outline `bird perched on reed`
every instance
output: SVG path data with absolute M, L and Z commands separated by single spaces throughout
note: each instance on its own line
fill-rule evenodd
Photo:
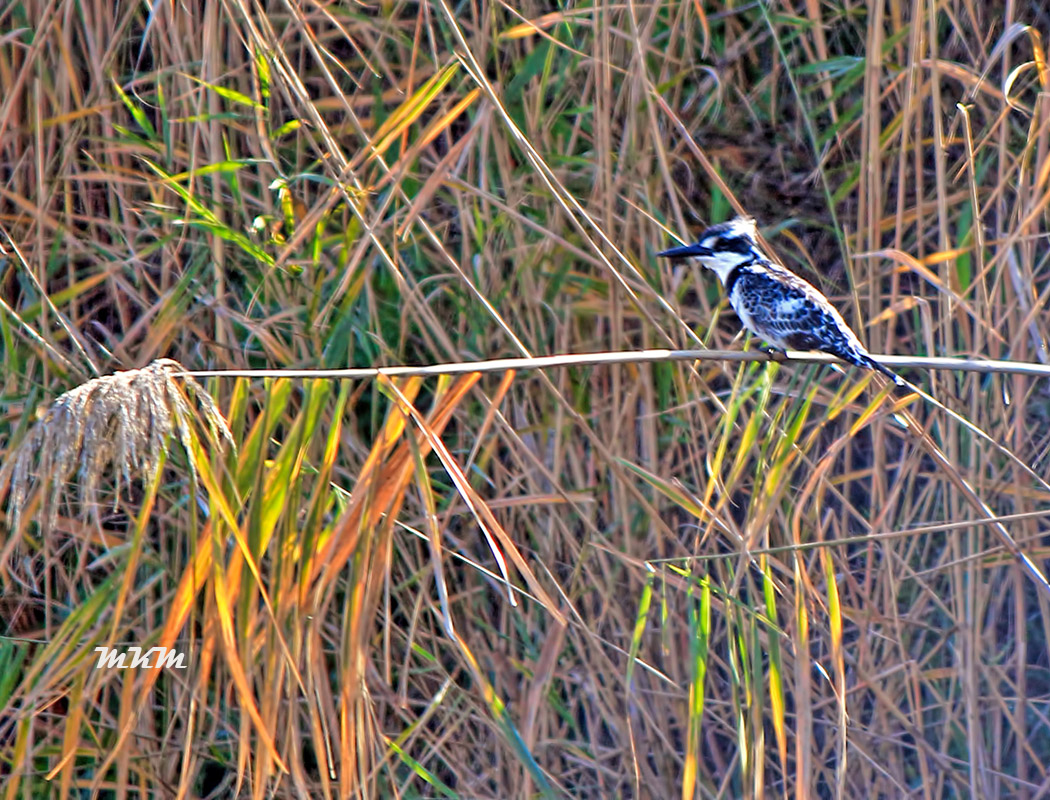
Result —
M 758 242 L 755 220 L 749 217 L 738 217 L 730 221 L 712 226 L 703 232 L 696 243 L 662 251 L 656 255 L 673 259 L 694 258 L 718 276 L 733 308 L 747 329 L 781 352 L 790 349 L 823 351 L 851 364 L 879 371 L 901 386 L 906 384 L 898 375 L 874 359 L 828 299 L 815 287 L 764 253 Z

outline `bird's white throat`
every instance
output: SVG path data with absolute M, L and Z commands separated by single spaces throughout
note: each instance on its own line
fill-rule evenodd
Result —
M 741 253 L 729 251 L 717 251 L 710 254 L 697 257 L 701 264 L 715 273 L 725 287 L 728 277 L 736 267 L 755 261 L 758 252 Z

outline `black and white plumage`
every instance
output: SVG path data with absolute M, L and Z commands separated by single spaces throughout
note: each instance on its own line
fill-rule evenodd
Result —
M 716 273 L 723 285 L 733 308 L 746 328 L 779 350 L 814 350 L 829 353 L 849 363 L 878 371 L 888 376 L 898 385 L 905 385 L 902 379 L 871 356 L 839 313 L 818 289 L 766 255 L 758 245 L 755 221 L 745 216 L 707 228 L 697 243 L 662 251 L 659 256 L 674 258 L 695 257 L 706 267 Z

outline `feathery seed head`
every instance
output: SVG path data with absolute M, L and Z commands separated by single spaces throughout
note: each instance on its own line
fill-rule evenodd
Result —
M 142 369 L 130 370 L 96 378 L 65 393 L 56 400 L 0 468 L 0 500 L 10 484 L 9 506 L 13 517 L 12 530 L 17 530 L 35 478 L 44 486 L 44 528 L 54 528 L 63 488 L 76 472 L 78 500 L 83 504 L 96 504 L 104 477 L 111 472 L 119 493 L 121 481 L 129 483 L 136 478 L 147 481 L 153 478 L 172 437 L 180 441 L 188 454 L 191 473 L 194 469 L 190 420 L 196 416 L 186 398 L 192 395 L 216 445 L 234 444 L 229 427 L 211 396 L 192 378 L 175 379 L 185 368 L 172 359 L 159 359 Z

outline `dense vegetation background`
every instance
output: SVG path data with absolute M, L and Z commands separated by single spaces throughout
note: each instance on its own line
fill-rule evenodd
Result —
M 740 209 L 755 215 L 779 256 L 831 295 L 874 352 L 1047 361 L 1050 98 L 1043 40 L 1050 24 L 1044 3 L 787 1 L 618 3 L 155 1 L 20 0 L 0 4 L 0 464 L 24 441 L 38 475 L 23 498 L 8 490 L 0 565 L 0 766 L 3 797 L 689 797 L 1033 798 L 1050 796 L 1050 606 L 957 483 L 967 481 L 1037 564 L 1047 556 L 1048 492 L 996 450 L 926 403 L 907 402 L 952 462 L 939 467 L 893 419 L 893 402 L 868 375 L 810 364 L 660 363 L 403 381 L 202 381 L 227 418 L 237 449 L 211 445 L 206 425 L 174 426 L 166 449 L 157 449 L 187 382 L 168 368 L 92 385 L 62 424 L 43 414 L 55 397 L 93 378 L 169 356 L 190 369 L 372 366 L 655 347 L 744 347 L 712 276 L 654 259 L 654 251 Z M 1040 378 L 912 370 L 906 374 L 1044 474 L 1050 445 L 1050 394 Z M 188 654 L 186 670 L 97 670 L 94 646 L 167 646 Z

